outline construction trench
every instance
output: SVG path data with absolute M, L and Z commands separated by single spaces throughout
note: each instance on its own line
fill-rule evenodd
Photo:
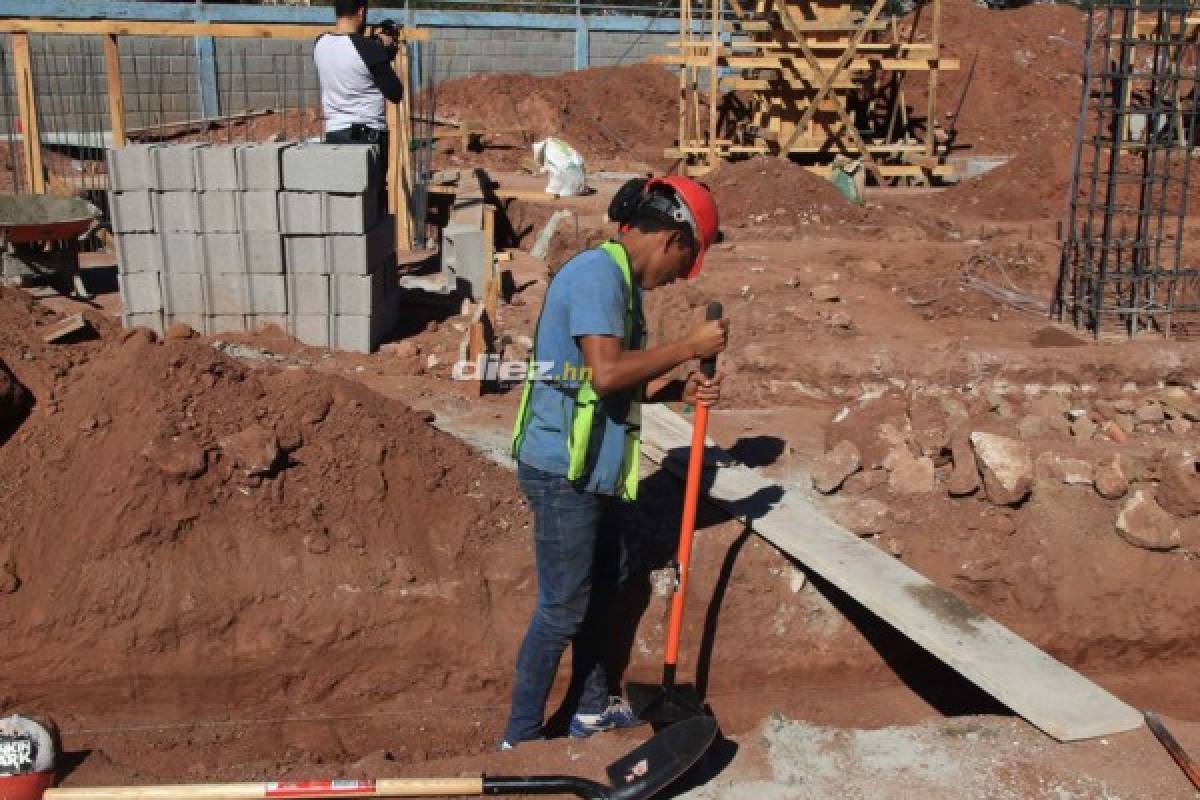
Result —
M 936 41 L 960 62 L 936 80 L 938 135 L 878 158 L 898 174 L 854 205 L 825 178 L 771 152 L 728 161 L 699 130 L 689 167 L 713 189 L 724 231 L 699 277 L 646 295 L 651 340 L 681 336 L 715 299 L 732 325 L 722 403 L 711 413 L 712 465 L 700 510 L 680 667 L 720 720 L 722 738 L 698 768 L 663 795 L 697 798 L 1193 798 L 1197 792 L 1141 720 L 1140 710 L 1157 711 L 1186 750 L 1200 755 L 1200 448 L 1200 354 L 1195 337 L 1190 158 L 1196 21 L 1179 17 L 1185 36 L 1154 47 L 1151 22 L 1045 4 L 1004 11 L 942 0 Z M 429 223 L 391 232 L 397 218 L 377 210 L 369 163 L 310 153 L 303 102 L 210 127 L 154 128 L 106 154 L 44 148 L 45 175 L 93 177 L 67 189 L 100 204 L 113 229 L 79 255 L 91 300 L 70 299 L 42 283 L 0 290 L 0 632 L 7 644 L 0 710 L 53 721 L 62 736 L 62 787 L 557 772 L 599 779 L 607 765 L 647 738 L 645 728 L 495 751 L 507 711 L 515 653 L 535 600 L 531 520 L 505 451 L 519 392 L 452 378 L 455 361 L 480 354 L 525 359 L 551 269 L 614 233 L 603 213 L 626 175 L 678 167 L 680 76 L 659 63 L 540 76 L 498 73 L 427 83 L 420 118 L 458 121 L 444 136 L 414 126 L 410 170 Z M 625 680 L 658 681 L 681 499 L 673 410 L 648 427 L 641 501 L 621 514 L 637 570 L 619 596 L 614 671 Z M 559 135 L 587 158 L 591 196 L 552 198 L 526 166 L 530 142 Z M 29 181 L 21 146 L 0 135 L 7 188 Z M 904 42 L 930 42 L 911 14 L 886 22 Z M 1148 70 L 1126 94 L 1108 73 L 1113 63 Z M 551 699 L 550 731 L 563 731 L 564 667 Z M 927 140 L 960 175 L 945 182 L 924 157 Z M 437 270 L 439 249 L 454 253 L 455 293 Z M 904 101 L 918 118 L 931 106 L 921 84 Z M 265 151 L 278 172 L 244 166 Z M 529 251 L 556 213 L 540 259 Z M 1166 133 L 1113 141 L 1120 128 Z M 42 94 L 43 134 L 56 107 Z M 989 155 L 1004 164 L 974 176 Z

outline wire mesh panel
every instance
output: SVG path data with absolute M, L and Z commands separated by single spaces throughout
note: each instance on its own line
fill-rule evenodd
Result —
M 1200 248 L 1186 244 L 1185 225 L 1188 209 L 1200 199 L 1191 197 L 1192 156 L 1199 99 L 1196 91 L 1197 39 L 1196 3 L 1119 1 L 1089 10 L 1081 106 L 1074 147 L 1074 171 L 1069 202 L 1068 232 L 1063 245 L 1056 305 L 1059 316 L 1096 333 L 1122 329 L 1131 336 L 1151 329 L 1167 336 L 1200 334 Z

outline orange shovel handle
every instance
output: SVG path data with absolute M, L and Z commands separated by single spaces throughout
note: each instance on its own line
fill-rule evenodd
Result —
M 678 569 L 678 585 L 673 594 L 665 653 L 665 664 L 672 668 L 676 664 L 682 628 L 691 554 L 703 467 L 706 433 L 709 409 L 706 405 L 698 404 L 695 410 L 692 441 L 689 454 L 679 546 L 677 555 Z

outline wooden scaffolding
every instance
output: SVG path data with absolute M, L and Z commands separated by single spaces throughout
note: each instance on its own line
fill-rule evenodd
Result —
M 680 39 L 671 45 L 679 51 L 652 60 L 679 68 L 680 100 L 678 140 L 666 157 L 680 161 L 688 175 L 703 175 L 725 158 L 764 154 L 793 158 L 826 175 L 837 160 L 860 161 L 879 184 L 948 176 L 952 171 L 945 163 L 946 136 L 935 122 L 939 71 L 959 68 L 957 59 L 942 57 L 941 0 L 926 0 L 906 21 L 883 15 L 890 0 L 869 0 L 870 6 L 845 0 L 724 0 L 681 1 Z M 925 75 L 926 85 L 906 95 L 906 79 L 911 72 Z M 910 119 L 908 100 L 914 99 L 923 107 Z

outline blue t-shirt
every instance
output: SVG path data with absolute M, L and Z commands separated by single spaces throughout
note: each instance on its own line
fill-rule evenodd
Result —
M 627 292 L 619 265 L 603 250 L 593 248 L 574 257 L 563 266 L 549 284 L 537 329 L 535 357 L 551 380 L 534 382 L 530 402 L 528 423 L 517 458 L 528 466 L 565 477 L 568 470 L 568 441 L 575 395 L 585 364 L 578 337 L 592 335 L 611 336 L 624 340 Z M 617 494 L 624 449 L 625 421 L 636 390 L 604 395 L 597 406 L 581 488 L 593 493 L 610 495 Z M 639 349 L 644 335 L 641 308 L 643 291 L 635 285 L 633 340 L 625 349 Z

